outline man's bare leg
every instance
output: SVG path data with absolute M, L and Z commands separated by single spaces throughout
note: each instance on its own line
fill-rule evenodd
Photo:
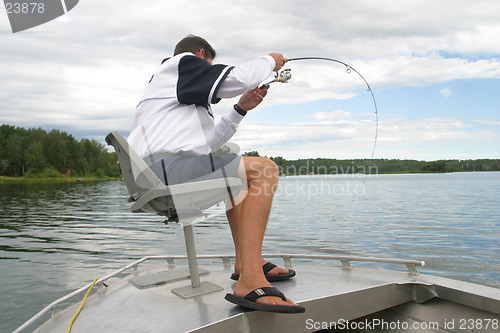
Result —
M 245 172 L 248 185 L 248 192 L 244 200 L 227 212 L 228 219 L 230 223 L 234 241 L 237 259 L 235 270 L 237 266 L 240 276 L 234 291 L 235 296 L 241 297 L 258 288 L 273 286 L 266 279 L 262 269 L 264 261 L 261 256 L 263 239 L 272 203 L 273 196 L 278 182 L 278 170 L 276 164 L 269 159 L 252 157 L 242 157 L 245 168 Z M 287 305 L 296 304 L 291 301 L 287 302 L 278 297 L 261 297 L 256 302 L 264 304 L 280 304 Z M 277 273 L 288 272 L 280 268 Z
M 239 275 L 241 270 L 240 257 L 240 249 L 239 251 L 240 244 L 239 240 L 241 229 L 241 211 L 242 203 L 240 203 L 231 209 L 226 212 L 227 218 L 231 229 L 233 241 L 235 246 L 236 258 L 234 268 L 234 272 Z M 289 270 L 278 267 L 276 267 L 265 274 L 271 275 L 288 274 Z M 261 266 L 265 265 L 267 261 L 261 258 Z

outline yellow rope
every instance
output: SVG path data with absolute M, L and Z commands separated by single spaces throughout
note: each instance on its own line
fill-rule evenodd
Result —
M 70 321 L 67 329 L 66 332 L 67 333 L 71 332 L 72 326 L 77 317 L 81 311 L 86 300 L 90 292 L 98 280 L 98 278 L 95 278 L 94 280 L 87 291 L 77 311 L 73 316 Z

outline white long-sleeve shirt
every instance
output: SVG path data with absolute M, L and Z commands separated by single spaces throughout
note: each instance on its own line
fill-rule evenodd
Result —
M 223 116 L 216 125 L 213 116 L 210 105 L 216 103 L 223 98 L 231 98 L 239 95 L 255 87 L 270 76 L 275 66 L 275 60 L 270 56 L 263 56 L 251 61 L 235 67 L 223 65 L 212 65 L 207 61 L 188 52 L 177 55 L 164 61 L 148 85 L 138 105 L 128 141 L 142 158 L 159 153 L 176 153 L 180 151 L 189 151 L 198 155 L 207 154 L 218 149 L 232 137 L 243 117 L 233 109 Z

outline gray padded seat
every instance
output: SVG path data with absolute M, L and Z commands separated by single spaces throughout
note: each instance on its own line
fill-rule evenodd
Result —
M 208 282 L 200 283 L 192 226 L 193 222 L 205 216 L 204 211 L 212 206 L 228 199 L 230 195 L 238 193 L 242 184 L 241 178 L 231 177 L 166 186 L 131 147 L 123 136 L 119 132 L 115 131 L 107 135 L 106 142 L 114 147 L 119 161 L 122 174 L 130 196 L 129 200 L 132 204 L 131 208 L 132 212 L 147 212 L 154 213 L 164 216 L 169 220 L 183 223 L 189 266 L 189 275 L 191 279 L 191 286 L 177 292 L 173 290 L 173 292 L 184 298 L 191 297 L 209 292 L 215 291 L 217 286 Z

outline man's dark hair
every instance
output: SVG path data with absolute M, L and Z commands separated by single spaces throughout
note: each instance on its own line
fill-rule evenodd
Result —
M 188 52 L 196 53 L 202 48 L 205 52 L 205 58 L 215 59 L 216 55 L 216 51 L 214 49 L 206 40 L 201 37 L 193 35 L 189 35 L 182 39 L 176 46 L 174 52 L 174 56 L 181 53 Z

